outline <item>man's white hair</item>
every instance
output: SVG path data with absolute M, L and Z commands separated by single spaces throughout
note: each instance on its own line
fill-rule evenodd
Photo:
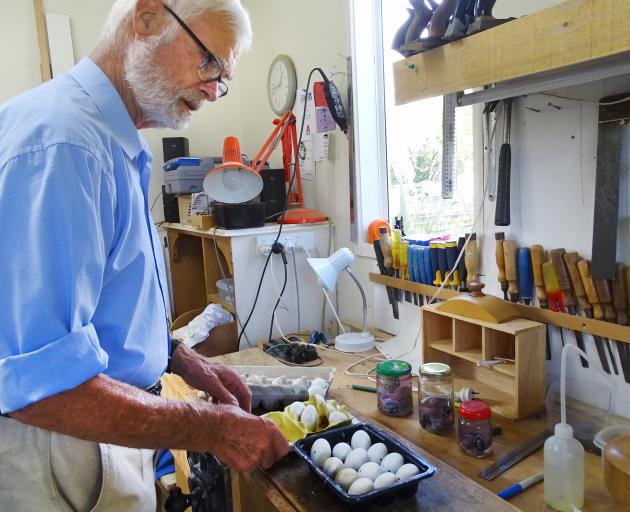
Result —
M 237 43 L 237 49 L 240 54 L 244 53 L 249 49 L 252 39 L 252 29 L 248 13 L 238 0 L 163 0 L 164 4 L 171 8 L 183 21 L 188 21 L 207 11 L 225 15 L 228 24 L 234 32 Z M 127 19 L 135 6 L 137 0 L 116 0 L 108 16 L 99 44 L 114 44 L 119 36 L 119 30 Z M 159 39 L 165 41 L 173 37 L 179 28 L 174 18 Z

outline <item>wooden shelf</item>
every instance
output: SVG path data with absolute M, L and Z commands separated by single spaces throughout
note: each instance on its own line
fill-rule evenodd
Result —
M 426 98 L 516 79 L 564 70 L 570 71 L 576 66 L 623 57 L 630 49 L 630 3 L 616 0 L 570 0 L 563 3 L 485 31 L 408 58 L 394 64 L 394 73 L 396 104 L 400 105 Z
M 218 293 L 207 294 L 207 299 L 209 303 L 213 303 L 221 305 L 222 307 L 228 311 L 233 314 L 235 314 L 235 309 L 233 305 L 227 302 L 226 302 L 220 298 Z
M 493 370 L 511 377 L 514 378 L 516 377 L 516 369 L 515 365 L 511 364 L 498 364 L 490 366 Z

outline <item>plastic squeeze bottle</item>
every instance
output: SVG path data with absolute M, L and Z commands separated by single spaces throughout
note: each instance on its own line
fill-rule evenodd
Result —
M 554 435 L 547 439 L 544 445 L 544 500 L 546 504 L 555 510 L 563 512 L 572 512 L 576 508 L 581 509 L 584 503 L 584 450 L 581 444 L 573 436 L 573 429 L 568 423 L 557 423 L 554 429 Z

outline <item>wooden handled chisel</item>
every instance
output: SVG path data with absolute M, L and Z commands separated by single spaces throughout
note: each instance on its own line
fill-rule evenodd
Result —
M 545 286 L 545 291 L 549 300 L 549 306 L 552 311 L 557 312 L 566 312 L 562 300 L 562 293 L 560 290 L 554 267 L 552 262 L 545 262 L 542 266 L 544 284 Z M 564 347 L 565 343 L 562 327 L 558 328 L 560 334 L 562 347 Z
M 627 312 L 628 304 L 628 292 L 626 286 L 626 267 L 622 264 L 617 264 L 616 271 L 616 277 L 612 284 L 613 292 L 613 301 L 616 314 L 616 323 L 623 325 L 628 325 L 628 316 Z M 630 383 L 630 372 L 628 348 L 628 344 L 621 341 L 616 341 L 617 350 L 619 355 L 622 370 L 626 383 Z
M 505 236 L 503 232 L 495 233 L 495 257 L 498 270 L 498 280 L 501 286 L 502 291 L 504 296 L 504 300 L 508 301 L 508 283 L 505 272 L 505 259 L 503 249 L 503 243 L 505 239 Z
M 545 309 L 549 309 L 549 301 L 545 289 L 542 268 L 545 258 L 544 248 L 541 245 L 538 244 L 531 246 L 530 251 L 531 255 L 533 276 L 536 289 L 536 297 L 540 308 Z M 550 328 L 549 324 L 546 324 L 546 360 L 551 360 L 550 333 Z
M 386 275 L 393 277 L 394 275 L 392 255 L 391 241 L 387 227 L 383 227 L 379 229 L 380 249 L 383 255 L 383 263 Z M 388 295 L 390 295 L 392 306 L 392 310 L 394 318 L 399 319 L 398 305 L 395 290 L 392 288 L 388 287 Z
M 526 305 L 530 305 L 533 295 L 533 286 L 532 265 L 530 248 L 525 247 L 521 247 L 518 254 L 519 281 L 521 292 L 521 296 L 523 301 Z
M 466 247 L 464 256 L 468 283 L 477 282 L 479 281 L 478 277 L 479 261 L 479 254 L 476 239 L 476 234 L 473 232 Z
M 458 266 L 458 270 L 460 283 L 459 292 L 468 292 L 467 281 L 468 279 L 467 274 L 464 255 L 463 254 L 459 260 Z M 463 251 L 465 243 L 466 237 L 459 237 L 457 247 L 457 252 L 458 256 Z
M 503 249 L 505 265 L 505 276 L 508 282 L 508 295 L 511 302 L 517 303 L 520 297 L 520 293 L 518 273 L 518 246 L 514 240 L 503 240 Z
M 579 305 L 579 307 L 584 313 L 588 317 L 592 318 L 592 308 L 586 296 L 586 292 L 577 265 L 580 260 L 580 257 L 577 252 L 563 253 L 563 259 Z M 588 361 L 581 357 L 582 367 L 588 367 Z M 576 341 L 578 341 L 578 346 L 586 352 L 586 348 L 581 346 L 580 345 L 576 334 Z
M 612 304 L 612 297 L 610 285 L 607 279 L 600 279 L 594 278 L 593 281 L 595 285 L 595 288 L 604 312 L 604 319 L 608 322 L 614 323 L 616 319 L 616 316 L 614 308 Z M 612 348 L 612 342 L 608 339 L 608 343 L 604 343 L 611 361 L 611 364 L 614 372 L 619 376 L 619 372 Z

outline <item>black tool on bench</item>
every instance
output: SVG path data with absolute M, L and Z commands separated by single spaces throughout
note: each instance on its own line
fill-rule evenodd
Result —
M 510 143 L 511 127 L 511 119 L 513 99 L 509 99 L 503 100 L 504 104 L 504 139 L 500 149 L 498 169 L 497 192 L 497 197 L 495 215 L 495 225 L 500 226 L 509 226 L 511 221 L 510 218 L 510 191 L 511 169 L 511 147 Z
M 592 252 L 592 274 L 594 279 L 615 279 L 616 266 L 620 171 L 622 164 L 622 134 L 624 125 L 630 118 L 630 101 L 618 101 L 630 97 L 630 91 L 622 94 L 605 97 L 600 100 L 598 127 L 597 155 Z

